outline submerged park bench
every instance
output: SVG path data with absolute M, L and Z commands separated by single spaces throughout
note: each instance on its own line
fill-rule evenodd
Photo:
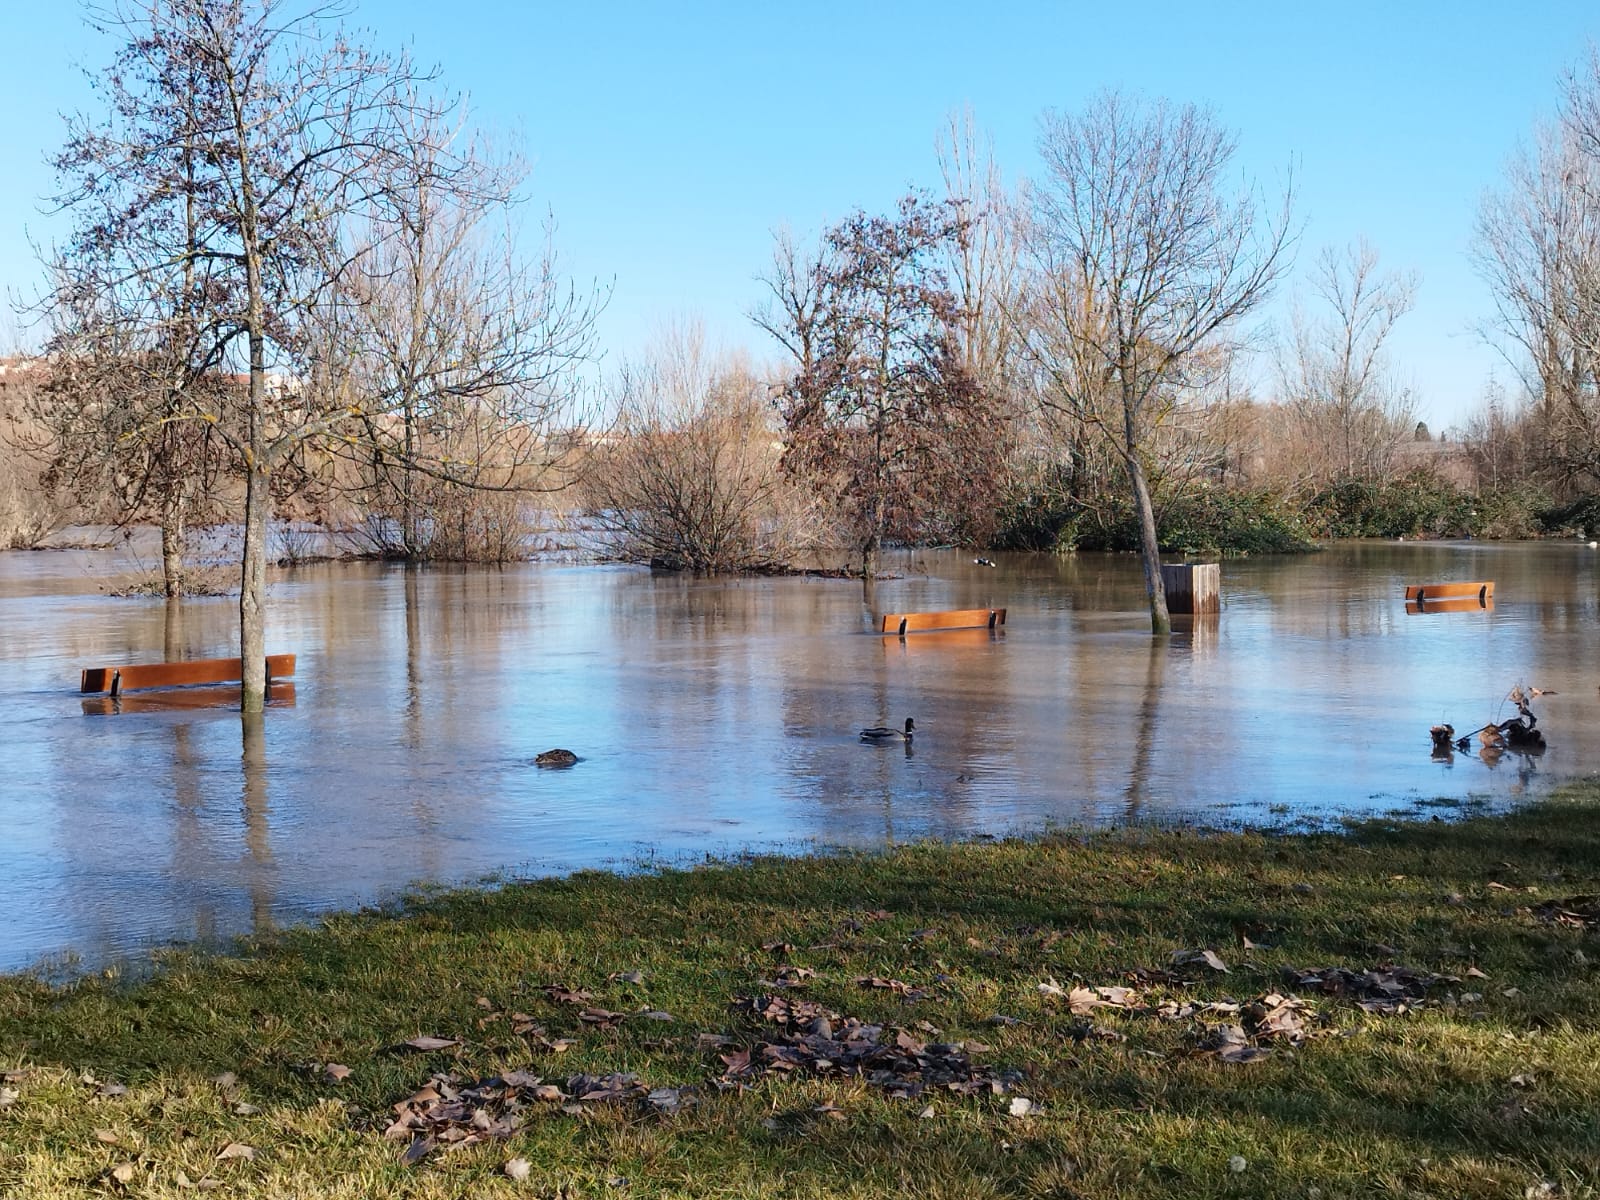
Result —
M 994 630 L 1004 626 L 1007 611 L 1004 607 L 922 613 L 889 613 L 882 616 L 880 626 L 880 636 L 904 636 L 910 632 L 982 628 Z
M 1472 581 L 1408 586 L 1404 592 L 1407 613 L 1467 611 L 1494 608 L 1494 581 Z
M 200 684 L 220 684 L 242 681 L 243 659 L 230 658 L 112 667 L 87 668 L 82 671 L 80 691 L 86 694 L 109 692 L 112 698 L 118 698 L 126 690 L 177 687 Z M 291 677 L 295 674 L 295 654 L 266 656 L 266 677 L 269 690 L 274 681 Z

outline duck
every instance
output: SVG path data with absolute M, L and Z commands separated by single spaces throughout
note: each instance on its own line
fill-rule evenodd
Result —
M 860 731 L 860 739 L 865 742 L 878 743 L 890 743 L 911 742 L 914 734 L 914 718 L 907 717 L 903 731 L 884 726 L 865 728 Z
M 534 760 L 535 764 L 540 767 L 568 767 L 574 765 L 578 760 L 577 754 L 567 749 L 558 748 L 539 753 Z

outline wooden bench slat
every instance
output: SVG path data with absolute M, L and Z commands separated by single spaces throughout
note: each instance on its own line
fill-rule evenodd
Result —
M 113 697 L 106 695 L 91 695 L 80 701 L 85 715 L 107 715 L 136 712 L 168 712 L 216 709 L 238 709 L 242 691 L 237 683 L 232 685 L 192 687 L 168 691 L 151 691 Z M 296 707 L 296 690 L 293 681 L 274 682 L 266 701 L 268 708 Z
M 886 635 L 903 635 L 909 632 L 942 629 L 975 628 L 998 628 L 1005 624 L 1006 608 L 985 609 L 977 609 L 922 613 L 887 613 L 882 616 L 879 633 Z
M 1470 612 L 1493 611 L 1495 607 L 1495 602 L 1492 596 L 1480 600 L 1476 595 L 1421 602 L 1413 600 L 1406 602 L 1405 607 L 1406 614 L 1436 614 L 1456 612 Z
M 236 657 L 157 664 L 136 664 L 118 667 L 87 668 L 82 671 L 80 692 L 95 693 L 111 690 L 114 680 L 120 675 L 119 690 L 234 682 L 242 679 L 242 659 Z M 268 677 L 273 680 L 291 677 L 295 672 L 295 654 L 267 655 L 266 662 Z
M 1404 597 L 1408 601 L 1428 603 L 1438 600 L 1471 597 L 1485 601 L 1494 595 L 1494 581 L 1475 581 L 1407 586 Z

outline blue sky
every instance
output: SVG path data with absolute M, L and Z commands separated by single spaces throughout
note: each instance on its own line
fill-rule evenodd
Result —
M 1281 314 L 1320 246 L 1368 237 L 1388 265 L 1420 272 L 1416 309 L 1395 331 L 1392 356 L 1433 428 L 1457 423 L 1474 410 L 1490 372 L 1511 373 L 1474 332 L 1491 305 L 1466 256 L 1477 206 L 1519 141 L 1556 108 L 1561 76 L 1600 34 L 1600 5 L 1588 0 L 1235 3 L 951 3 L 530 3 L 418 0 L 363 0 L 352 17 L 379 46 L 406 45 L 470 97 L 479 122 L 520 140 L 533 164 L 530 196 L 558 220 L 558 246 L 572 274 L 615 283 L 600 335 L 609 355 L 634 353 L 663 320 L 698 315 L 720 341 L 773 353 L 743 315 L 756 302 L 774 228 L 785 223 L 806 237 L 858 207 L 884 209 L 909 186 L 936 183 L 935 142 L 951 111 L 971 105 L 1009 178 L 1032 173 L 1038 113 L 1048 107 L 1074 109 L 1105 85 L 1208 105 L 1239 135 L 1241 168 L 1275 187 L 1293 161 L 1302 233 L 1297 268 L 1273 309 Z M 81 68 L 101 68 L 112 53 L 69 2 L 12 2 L 0 22 L 9 51 L 0 86 L 0 287 L 31 294 L 40 273 L 28 240 L 48 241 L 57 225 L 40 208 L 53 183 L 44 160 L 62 137 L 61 113 L 94 104 Z M 0 345 L 26 334 L 0 320 Z

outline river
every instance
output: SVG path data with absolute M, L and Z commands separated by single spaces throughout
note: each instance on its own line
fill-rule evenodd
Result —
M 1167 641 L 1150 638 L 1137 559 L 1127 556 L 999 556 L 993 568 L 955 551 L 892 555 L 869 606 L 860 583 L 814 577 L 698 580 L 621 567 L 528 563 L 500 569 L 333 563 L 279 571 L 271 586 L 268 651 L 299 655 L 293 699 L 251 724 L 226 707 L 97 713 L 76 691 L 81 667 L 236 653 L 234 600 L 128 600 L 99 593 L 117 564 L 113 550 L 0 553 L 0 875 L 11 899 L 0 932 L 0 969 L 87 970 L 178 940 L 208 942 L 394 896 L 409 885 L 682 861 L 752 849 L 853 846 L 1138 820 L 1289 823 L 1395 811 L 1439 813 L 1537 795 L 1600 764 L 1600 552 L 1579 544 L 1344 544 L 1313 556 L 1224 562 L 1221 617 L 1186 623 Z M 1543 756 L 1430 756 L 1428 726 L 1447 719 L 1461 729 L 1515 714 L 1502 698 L 1515 683 L 1557 692 L 1534 702 L 1550 747 Z M 875 637 L 868 612 L 1007 606 L 1005 632 Z M 1400 597 L 1405 583 L 1495 579 L 1493 611 L 1408 616 Z M 859 744 L 858 728 L 917 719 L 912 749 Z M 566 771 L 535 768 L 534 755 L 560 746 L 582 759 Z

